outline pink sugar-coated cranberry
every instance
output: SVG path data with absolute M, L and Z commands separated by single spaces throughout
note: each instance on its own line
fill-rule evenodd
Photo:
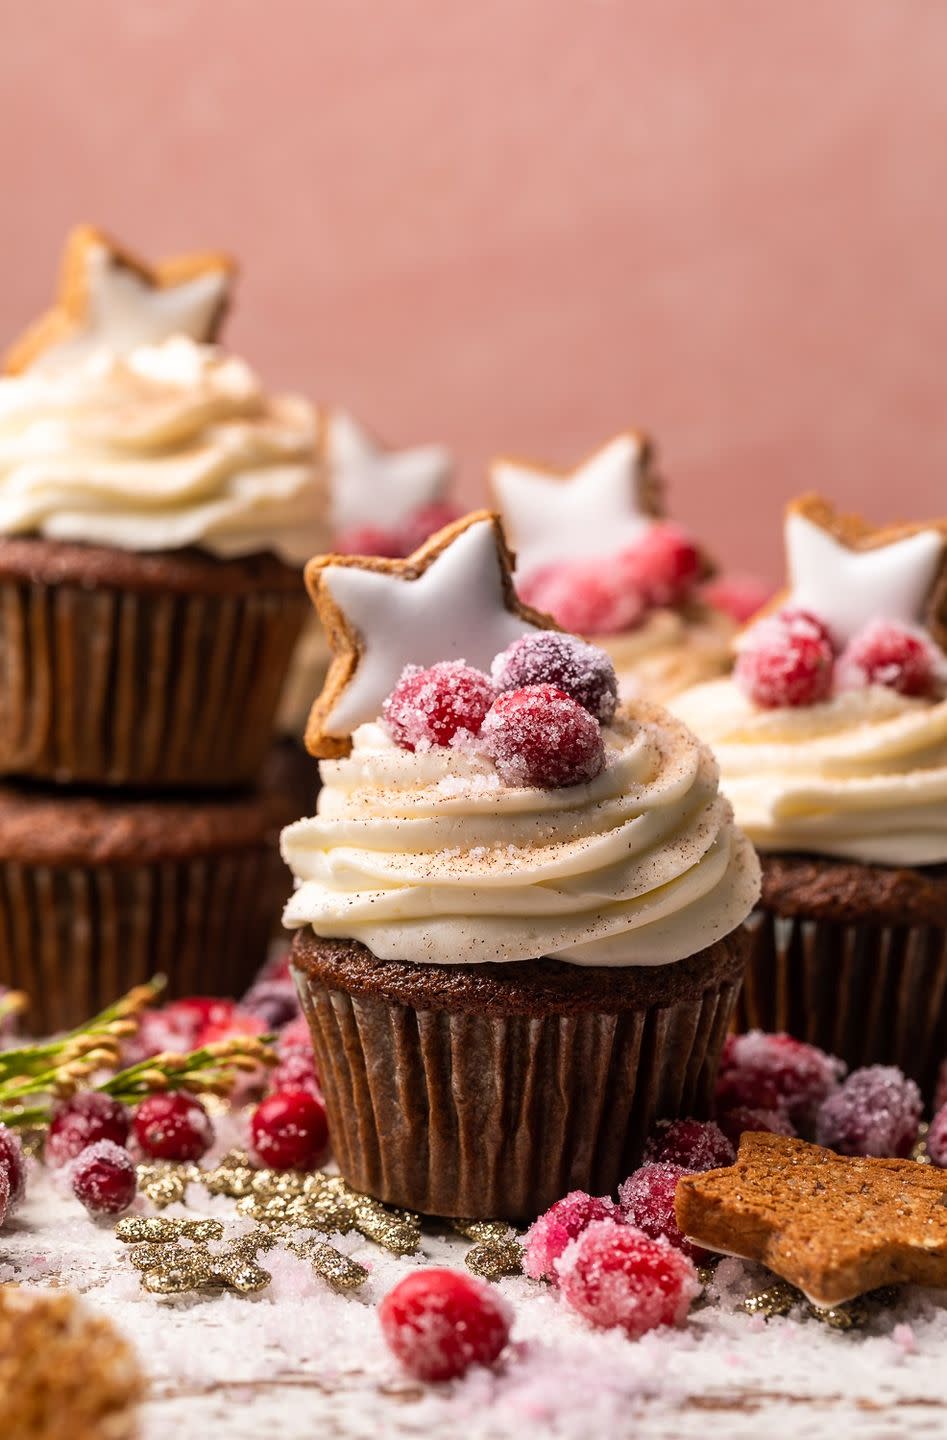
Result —
M 700 597 L 706 604 L 728 616 L 741 625 L 745 624 L 769 602 L 773 593 L 772 587 L 757 576 L 731 573 L 720 576 L 706 582 L 700 590 Z
M 758 1110 L 783 1110 L 795 1124 L 805 1124 L 814 1116 L 816 1108 L 836 1087 L 845 1070 L 842 1062 L 817 1048 L 783 1033 L 750 1032 L 728 1036 L 724 1046 L 716 1089 L 718 1117 L 723 1129 L 722 1112 L 737 1106 Z
M 680 604 L 691 595 L 701 575 L 703 561 L 699 548 L 691 537 L 678 527 L 668 523 L 658 523 L 649 527 L 636 542 L 620 555 L 620 564 L 624 573 L 629 576 L 649 607 L 664 607 Z
M 577 1189 L 556 1202 L 535 1220 L 525 1236 L 523 1270 L 529 1277 L 557 1284 L 558 1280 L 555 1264 L 570 1242 L 575 1239 L 594 1221 L 609 1219 L 621 1222 L 623 1217 L 619 1208 L 609 1197 L 595 1197 Z
M 383 1299 L 378 1312 L 383 1335 L 390 1349 L 408 1373 L 420 1381 L 445 1381 L 463 1376 L 472 1365 L 493 1366 L 508 1343 L 513 1318 L 511 1309 L 495 1287 L 456 1270 L 433 1268 L 414 1271 L 398 1283 Z
M 7 1178 L 9 1191 L 8 1204 L 11 1209 L 21 1201 L 26 1192 L 26 1161 L 21 1142 L 16 1132 L 0 1122 L 0 1170 Z
M 143 1154 L 151 1159 L 182 1162 L 199 1160 L 210 1148 L 214 1139 L 213 1125 L 204 1107 L 195 1097 L 179 1091 L 156 1094 L 147 1097 L 137 1106 L 133 1121 L 133 1134 Z
M 588 1322 L 599 1328 L 621 1328 L 633 1340 L 656 1328 L 682 1324 L 701 1287 L 692 1260 L 664 1239 L 653 1239 L 635 1227 L 608 1219 L 591 1223 L 579 1237 L 570 1244 L 558 1262 L 561 1295 L 567 1303 Z
M 311 1050 L 307 1052 L 300 1048 L 292 1048 L 267 1075 L 267 1085 L 270 1092 L 276 1092 L 292 1090 L 305 1090 L 317 1096 L 322 1095 Z
M 410 555 L 419 548 L 434 534 L 452 524 L 460 517 L 460 511 L 454 506 L 446 502 L 436 502 L 416 510 L 403 522 L 399 525 L 397 531 L 400 553 L 404 556 Z
M 612 721 L 617 705 L 618 693 L 617 677 L 611 659 L 605 652 L 573 635 L 552 631 L 523 635 L 493 660 L 490 676 L 498 693 L 543 684 L 553 685 L 581 705 L 602 725 Z
M 932 1163 L 941 1168 L 947 1168 L 947 1105 L 943 1105 L 935 1114 L 930 1124 L 926 1144 L 927 1153 Z
M 733 678 L 754 703 L 765 708 L 808 706 L 827 699 L 831 692 L 835 667 L 833 646 L 824 626 L 803 611 L 783 611 L 759 621 L 747 635 L 736 661 Z
M 588 783 L 600 773 L 604 765 L 604 745 L 600 728 L 588 711 L 565 693 L 550 685 L 537 685 L 505 693 L 498 697 L 484 721 L 483 734 L 487 749 L 502 780 L 509 785 L 557 788 Z
M 896 1067 L 878 1065 L 856 1070 L 819 1108 L 816 1124 L 816 1138 L 818 1143 L 848 1155 L 905 1158 L 909 1156 L 917 1140 L 923 1107 L 919 1087 Z
M 493 685 L 486 675 L 461 661 L 441 662 L 426 669 L 407 666 L 395 688 L 383 703 L 383 716 L 392 737 L 401 748 L 411 751 L 428 746 L 446 746 L 462 732 L 472 736 L 479 734 L 485 717 L 494 699 Z
M 101 1140 L 108 1140 L 120 1146 L 126 1145 L 130 1127 L 129 1113 L 126 1107 L 112 1097 L 100 1091 L 83 1090 L 54 1106 L 45 1144 L 44 1157 L 48 1165 L 61 1166 L 72 1160 L 89 1146 Z
M 73 1192 L 91 1214 L 119 1214 L 128 1208 L 135 1198 L 137 1187 L 135 1166 L 127 1151 L 110 1140 L 101 1140 L 86 1148 L 72 1163 L 70 1178 Z
M 886 687 L 908 697 L 926 697 L 934 694 L 944 677 L 946 659 L 922 630 L 876 618 L 854 636 L 841 655 L 838 673 L 839 683 L 847 688 L 872 684 Z
M 359 555 L 389 558 L 401 558 L 404 554 L 402 538 L 396 529 L 365 525 L 340 532 L 335 538 L 333 545 L 334 553 L 342 555 Z
M 745 1106 L 735 1106 L 719 1113 L 718 1118 L 720 1126 L 734 1147 L 738 1146 L 741 1135 L 745 1133 L 762 1132 L 793 1138 L 797 1135 L 796 1128 L 784 1110 L 753 1108 Z
M 694 1172 L 686 1167 L 664 1161 L 654 1161 L 643 1165 L 619 1186 L 619 1199 L 626 1221 L 654 1239 L 662 1238 L 698 1263 L 702 1263 L 710 1253 L 689 1241 L 679 1229 L 675 1212 L 675 1197 L 678 1180 L 683 1176 Z
M 253 1149 L 263 1165 L 276 1170 L 312 1170 L 326 1158 L 329 1137 L 325 1106 L 310 1090 L 297 1089 L 273 1094 L 262 1101 L 251 1118 L 251 1133 Z
M 277 1050 L 281 1057 L 285 1056 L 291 1049 L 302 1049 L 311 1052 L 312 1048 L 311 1034 L 305 1016 L 299 1015 L 281 1030 L 277 1042 Z
M 644 619 L 645 607 L 643 598 L 616 562 L 595 563 L 582 562 L 545 566 L 526 577 L 519 583 L 519 594 L 526 604 L 551 616 L 565 632 L 595 636 L 620 633 L 635 628 Z
M 644 1154 L 645 1161 L 667 1162 L 694 1171 L 703 1171 L 731 1165 L 735 1158 L 734 1147 L 715 1122 L 685 1119 L 659 1121 L 647 1142 Z

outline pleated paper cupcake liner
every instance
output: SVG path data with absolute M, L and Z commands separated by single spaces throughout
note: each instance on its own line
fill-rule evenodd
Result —
M 263 761 L 292 652 L 308 608 L 306 596 L 289 590 L 243 594 L 198 594 L 83 587 L 77 583 L 44 584 L 9 575 L 0 584 L 0 773 L 53 781 L 145 786 L 236 786 L 252 782 Z
M 668 1004 L 641 1005 L 615 1013 L 503 1015 L 478 1013 L 476 989 L 468 1010 L 419 1009 L 379 995 L 352 994 L 325 985 L 311 967 L 295 968 L 326 1100 L 335 1157 L 348 1183 L 386 1202 L 435 1215 L 530 1219 L 575 1187 L 598 1194 L 610 1192 L 640 1163 L 645 1142 L 657 1117 L 707 1114 L 722 1045 L 731 1020 L 740 978 L 715 976 L 707 988 Z
M 738 1028 L 787 1032 L 842 1058 L 852 1068 L 874 1064 L 896 1065 L 919 1083 L 926 1096 L 933 1092 L 940 1062 L 947 1056 L 947 931 L 932 925 L 883 925 L 781 916 L 761 909 L 747 923 L 752 938 L 750 958 L 737 1012 Z

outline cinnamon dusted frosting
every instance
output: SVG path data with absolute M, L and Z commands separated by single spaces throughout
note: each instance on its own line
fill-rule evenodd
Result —
M 735 929 L 749 913 L 759 895 L 759 867 L 749 842 L 734 827 L 730 805 L 718 794 L 716 767 L 709 753 L 673 716 L 645 704 L 621 710 L 605 732 L 606 766 L 590 785 L 551 790 L 504 785 L 487 757 L 472 748 L 399 749 L 378 722 L 357 728 L 350 757 L 321 764 L 323 783 L 316 816 L 284 829 L 281 848 L 298 884 L 283 916 L 290 929 L 309 925 L 318 936 L 357 939 L 381 959 L 444 964 L 553 957 L 579 965 L 659 965 L 685 959 Z
M 48 539 L 107 545 L 134 551 L 156 551 L 196 545 L 223 559 L 267 550 L 296 566 L 326 547 L 326 495 L 315 461 L 315 419 L 309 404 L 297 397 L 268 397 L 253 372 L 238 358 L 179 336 L 120 356 L 99 349 L 61 373 L 30 372 L 0 379 L 0 535 L 38 534 Z
M 880 686 L 842 691 L 824 703 L 795 708 L 762 709 L 753 704 L 730 679 L 698 686 L 675 699 L 674 711 L 712 747 L 720 766 L 722 786 L 733 804 L 738 823 L 762 851 L 799 851 L 886 865 L 913 866 L 947 862 L 947 701 L 912 700 Z

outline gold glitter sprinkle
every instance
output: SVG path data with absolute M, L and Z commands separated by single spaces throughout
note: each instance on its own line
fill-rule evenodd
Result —
M 478 1243 L 472 1246 L 465 1256 L 466 1267 L 473 1273 L 486 1280 L 494 1281 L 502 1277 L 521 1273 L 524 1249 L 520 1242 L 513 1236 L 509 1236 L 505 1239 L 495 1239 Z
M 762 1314 L 766 1319 L 787 1315 L 798 1306 L 806 1315 L 834 1329 L 846 1331 L 862 1327 L 879 1308 L 892 1306 L 897 1300 L 897 1287 L 882 1287 L 842 1304 L 830 1307 L 821 1307 L 808 1300 L 802 1292 L 781 1279 L 759 1293 L 744 1300 L 742 1307 L 750 1315 Z
M 204 1175 L 198 1166 L 190 1163 L 177 1164 L 167 1163 L 145 1163 L 137 1165 L 137 1179 L 139 1192 L 159 1209 L 173 1203 L 185 1202 L 187 1186 L 191 1183 L 203 1182 Z
M 220 1240 L 224 1234 L 224 1226 L 220 1221 L 211 1218 L 201 1219 L 172 1219 L 165 1217 L 136 1216 L 127 1216 L 117 1223 L 115 1234 L 123 1243 L 134 1244 L 148 1242 L 161 1244 L 183 1238 L 199 1241 Z
M 326 1234 L 355 1232 L 397 1255 L 414 1254 L 420 1246 L 420 1217 L 413 1213 L 389 1207 L 352 1189 L 339 1176 L 328 1176 L 317 1172 L 303 1177 L 301 1189 L 291 1182 L 284 1187 L 273 1186 L 253 1187 L 252 1193 L 239 1200 L 237 1209 L 240 1213 L 265 1224 L 314 1229 Z

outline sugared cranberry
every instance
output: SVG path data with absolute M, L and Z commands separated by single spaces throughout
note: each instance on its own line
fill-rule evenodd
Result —
M 502 779 L 510 785 L 556 788 L 586 783 L 594 779 L 604 767 L 604 746 L 600 728 L 588 711 L 565 693 L 550 685 L 538 685 L 504 693 L 498 697 L 484 722 L 483 733 L 487 748 Z
M 644 1157 L 646 1161 L 666 1162 L 694 1171 L 704 1171 L 733 1164 L 735 1157 L 734 1147 L 715 1122 L 689 1119 L 659 1121 L 646 1145 Z
M 772 587 L 753 575 L 727 574 L 709 581 L 701 588 L 700 597 L 706 604 L 728 616 L 741 625 L 745 624 L 765 606 L 773 596 Z
M 0 1229 L 4 1225 L 11 1206 L 11 1186 L 8 1172 L 0 1167 Z
M 708 1252 L 689 1241 L 679 1229 L 675 1212 L 675 1197 L 678 1179 L 692 1172 L 687 1167 L 663 1161 L 645 1163 L 619 1186 L 619 1199 L 626 1220 L 654 1239 L 662 1238 L 700 1264 L 707 1258 Z
M 530 1278 L 558 1283 L 555 1264 L 566 1248 L 593 1221 L 612 1219 L 620 1222 L 623 1218 L 620 1209 L 610 1198 L 593 1196 L 578 1190 L 569 1193 L 536 1219 L 525 1236 L 523 1270 Z
M 379 1308 L 379 1318 L 386 1343 L 408 1373 L 421 1381 L 444 1381 L 462 1376 L 473 1365 L 492 1366 L 508 1343 L 513 1312 L 494 1287 L 456 1270 L 434 1268 L 415 1271 L 404 1278 L 384 1297 Z
M 703 563 L 700 551 L 691 537 L 673 524 L 657 523 L 647 529 L 635 544 L 622 553 L 620 560 L 623 571 L 630 576 L 648 605 L 657 607 L 679 605 L 691 594 L 701 574 Z
M 794 1138 L 798 1132 L 786 1112 L 780 1109 L 765 1109 L 742 1106 L 735 1106 L 721 1112 L 718 1116 L 719 1125 L 735 1147 L 739 1145 L 741 1134 L 753 1132 L 763 1132 Z
M 267 1079 L 268 1088 L 272 1092 L 292 1090 L 305 1090 L 318 1097 L 321 1093 L 313 1055 L 300 1048 L 291 1048 L 273 1069 L 269 1073 Z
M 149 1158 L 170 1161 L 196 1161 L 204 1155 L 213 1143 L 214 1133 L 211 1121 L 203 1105 L 193 1096 L 179 1091 L 155 1094 L 147 1097 L 137 1106 L 133 1121 L 134 1136 L 143 1153 Z
M 599 1328 L 621 1327 L 634 1340 L 660 1326 L 682 1324 L 700 1288 L 692 1260 L 663 1239 L 653 1239 L 635 1227 L 603 1220 L 592 1223 L 566 1250 L 558 1263 L 561 1294 L 567 1302 L 590 1323 Z
M 320 1099 L 308 1090 L 297 1090 L 275 1093 L 263 1100 L 254 1112 L 251 1122 L 251 1134 L 254 1151 L 264 1166 L 278 1170 L 312 1170 L 325 1159 L 328 1145 L 328 1128 L 325 1108 Z
M 291 977 L 281 977 L 264 978 L 256 982 L 243 998 L 240 1009 L 243 1014 L 250 1016 L 260 1027 L 260 1032 L 281 1030 L 299 1015 L 299 1005 L 297 993 Z
M 129 1115 L 126 1107 L 110 1096 L 100 1091 L 84 1090 L 57 1104 L 54 1108 L 47 1135 L 44 1154 L 47 1163 L 58 1167 L 73 1159 L 89 1146 L 101 1140 L 108 1140 L 120 1146 L 126 1145 L 130 1127 Z
M 761 707 L 770 708 L 807 706 L 826 699 L 832 690 L 834 667 L 834 650 L 824 626 L 803 611 L 783 611 L 759 621 L 747 635 L 735 665 L 734 678 L 751 700 Z
M 920 1092 L 916 1084 L 895 1067 L 878 1065 L 856 1070 L 819 1108 L 816 1126 L 817 1143 L 848 1155 L 907 1158 L 916 1142 L 923 1107 Z
M 816 1108 L 836 1086 L 845 1070 L 842 1062 L 817 1048 L 783 1033 L 769 1034 L 759 1031 L 752 1031 L 745 1034 L 727 1037 L 722 1056 L 716 1091 L 718 1113 L 739 1105 L 756 1110 L 783 1110 L 794 1123 L 804 1125 L 813 1118 Z
M 935 1114 L 930 1124 L 926 1144 L 927 1153 L 932 1163 L 940 1168 L 947 1168 L 947 1106 L 943 1106 Z
M 277 1047 L 279 1055 L 283 1057 L 292 1049 L 300 1048 L 312 1052 L 312 1043 L 308 1023 L 304 1015 L 299 1015 L 282 1029 L 278 1038 Z
M 399 526 L 397 531 L 401 554 L 405 556 L 410 555 L 436 533 L 454 523 L 459 517 L 460 513 L 456 507 L 446 502 L 436 502 L 416 510 Z
M 400 535 L 396 529 L 365 525 L 340 532 L 334 539 L 334 552 L 341 555 L 359 555 L 389 558 L 401 558 L 404 554 L 403 543 Z
M 461 661 L 441 662 L 427 669 L 410 666 L 405 669 L 398 683 L 383 704 L 383 717 L 394 740 L 401 748 L 412 751 L 419 747 L 446 746 L 461 732 L 477 736 L 494 698 L 493 686 L 486 675 Z
M 645 608 L 643 598 L 616 563 L 596 564 L 584 562 L 575 564 L 546 566 L 524 578 L 519 585 L 519 592 L 525 603 L 549 615 L 567 632 L 588 635 L 603 635 L 619 633 L 636 627 L 643 619 Z
M 605 652 L 573 635 L 552 631 L 524 635 L 493 660 L 490 676 L 497 691 L 504 692 L 542 684 L 553 685 L 585 708 L 601 724 L 607 724 L 614 717 L 618 696 L 617 678 L 612 660 Z
M 101 1140 L 86 1148 L 73 1162 L 70 1178 L 73 1192 L 91 1214 L 117 1214 L 127 1209 L 135 1198 L 137 1186 L 135 1167 L 127 1151 L 110 1140 Z
M 26 1187 L 26 1161 L 19 1136 L 15 1131 L 0 1122 L 0 1169 L 7 1177 L 9 1188 L 9 1208 L 16 1206 L 25 1195 Z
M 839 662 L 838 678 L 841 685 L 850 688 L 867 685 L 880 685 L 909 697 L 924 697 L 934 694 L 945 675 L 947 659 L 922 630 L 879 619 L 870 622 L 853 637 L 843 652 Z

